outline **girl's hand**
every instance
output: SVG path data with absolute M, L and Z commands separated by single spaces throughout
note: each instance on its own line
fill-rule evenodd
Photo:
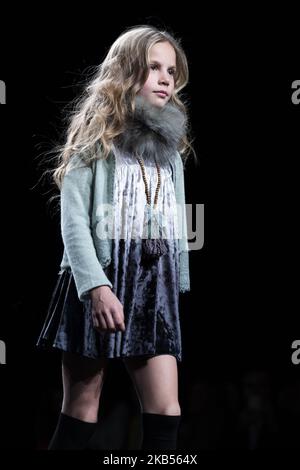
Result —
M 92 316 L 94 328 L 98 331 L 115 332 L 119 330 L 125 331 L 124 317 L 123 306 L 117 297 L 113 292 L 110 287 L 106 285 L 103 285 L 90 290 L 92 302 Z

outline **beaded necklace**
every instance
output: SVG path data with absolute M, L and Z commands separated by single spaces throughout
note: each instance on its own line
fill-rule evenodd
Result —
M 168 251 L 168 247 L 165 239 L 157 238 L 147 238 L 142 240 L 142 259 L 149 261 L 158 260 L 160 256 L 165 255 Z M 148 235 L 151 235 L 152 214 L 151 201 L 149 189 L 147 181 L 146 176 L 145 168 L 143 160 L 140 156 L 137 156 L 137 159 L 141 167 L 142 175 L 145 187 L 145 191 L 147 202 L 146 210 L 148 231 Z M 157 171 L 158 176 L 158 180 L 156 189 L 155 194 L 153 208 L 155 212 L 157 208 L 158 196 L 161 184 L 161 177 L 160 168 L 155 158 L 155 163 Z M 158 218 L 159 221 L 159 215 Z
M 141 167 L 142 175 L 145 187 L 145 191 L 148 205 L 151 206 L 151 202 L 149 190 L 146 178 L 146 174 L 144 165 L 143 161 L 141 157 L 137 156 L 137 158 Z M 153 207 L 156 208 L 158 199 L 158 194 L 160 189 L 161 181 L 160 168 L 156 160 L 155 160 L 158 176 L 158 180 L 156 189 L 155 194 L 154 203 Z

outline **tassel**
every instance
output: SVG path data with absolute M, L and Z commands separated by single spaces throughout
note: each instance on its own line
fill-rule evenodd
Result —
M 149 261 L 154 260 L 158 260 L 160 256 L 164 255 L 164 254 L 168 253 L 168 247 L 165 239 L 143 239 L 142 242 L 142 258 L 145 260 Z
M 158 235 L 157 230 L 158 229 L 160 233 L 162 227 L 161 220 L 161 215 L 154 209 L 149 206 L 145 207 L 146 217 L 146 221 L 148 234 L 148 238 L 142 240 L 142 258 L 147 261 L 151 261 L 158 260 L 160 256 L 164 255 L 169 252 L 168 245 L 165 239 L 161 238 L 151 238 L 151 232 L 156 223 L 156 235 Z M 158 234 L 161 235 L 161 233 Z

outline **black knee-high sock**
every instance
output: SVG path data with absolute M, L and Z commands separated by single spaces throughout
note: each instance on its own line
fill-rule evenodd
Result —
M 85 449 L 96 428 L 97 423 L 92 423 L 83 421 L 65 414 L 61 413 L 58 420 L 57 426 L 55 430 L 54 434 L 48 447 L 49 450 L 81 450 Z
M 161 450 L 165 449 L 176 450 L 177 446 L 177 437 L 181 416 L 182 415 L 166 415 L 150 413 L 142 413 L 142 420 L 143 434 L 142 449 L 153 450 Z

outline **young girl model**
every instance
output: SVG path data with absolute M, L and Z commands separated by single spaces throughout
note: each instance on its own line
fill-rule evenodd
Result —
M 121 358 L 133 381 L 141 405 L 143 434 L 142 449 L 176 449 L 181 411 L 178 398 L 178 380 L 177 361 L 182 361 L 181 336 L 179 316 L 179 293 L 190 290 L 183 165 L 182 157 L 191 147 L 186 136 L 187 122 L 185 107 L 177 94 L 188 82 L 188 70 L 186 57 L 179 43 L 170 34 L 149 26 L 139 26 L 127 30 L 114 43 L 77 106 L 68 129 L 67 140 L 59 155 L 59 163 L 54 173 L 54 179 L 60 189 L 61 205 L 61 226 L 64 250 L 59 277 L 37 345 L 41 347 L 54 347 L 62 350 L 62 370 L 64 394 L 61 413 L 49 449 L 85 449 L 96 426 L 100 396 L 109 359 Z

